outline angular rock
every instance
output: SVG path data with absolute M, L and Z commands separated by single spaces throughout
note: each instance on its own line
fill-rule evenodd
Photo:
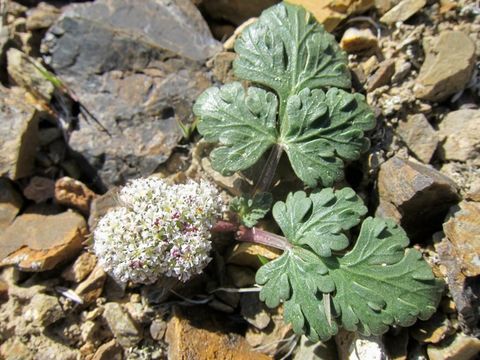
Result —
M 378 42 L 377 38 L 370 29 L 358 29 L 353 27 L 347 29 L 343 35 L 341 40 L 340 45 L 347 53 L 356 53 L 371 49 L 377 48 Z
M 384 14 L 389 10 L 399 3 L 402 0 L 375 0 L 375 7 L 380 14 Z
M 281 255 L 282 251 L 280 250 L 263 245 L 244 242 L 242 242 L 234 246 L 231 253 L 227 258 L 227 263 L 250 267 L 254 269 L 258 269 L 262 264 L 259 258 L 259 256 L 265 257 L 269 260 L 273 260 Z
M 341 22 L 351 15 L 364 12 L 374 6 L 374 0 L 344 0 L 340 1 L 336 0 L 287 0 L 287 2 L 303 6 L 314 15 L 317 20 L 324 26 L 326 30 L 330 32 L 336 28 Z
M 8 293 L 9 288 L 7 283 L 1 279 L 0 280 L 0 305 L 8 300 Z
M 247 20 L 253 17 L 258 17 L 262 11 L 279 2 L 278 0 L 258 0 L 254 1 L 234 0 L 194 0 L 194 1 L 204 14 L 209 15 L 207 17 L 215 20 L 226 21 L 238 26 Z
M 92 201 L 99 196 L 87 187 L 86 185 L 79 181 L 68 177 L 64 177 L 57 180 L 55 184 L 55 202 L 62 205 L 76 209 L 86 216 L 90 215 L 90 208 Z
M 57 23 L 50 29 L 43 42 L 44 58 L 106 131 L 90 118 L 80 122 L 78 130 L 72 133 L 69 144 L 79 155 L 84 170 L 94 176 L 98 169 L 101 185 L 123 184 L 128 178 L 151 175 L 161 163 L 166 161 L 182 136 L 177 121 L 188 123 L 194 121 L 190 110 L 194 100 L 210 84 L 202 64 L 220 48 L 220 44 L 212 38 L 207 25 L 196 8 L 190 2 L 179 0 L 172 1 L 146 0 L 139 7 L 136 0 L 98 0 L 92 3 L 74 4 L 69 6 Z
M 29 214 L 24 214 L 16 218 L 14 222 L 0 235 L 0 266 L 9 265 L 16 265 L 21 271 L 41 271 L 50 270 L 61 263 L 67 262 L 80 251 L 87 232 L 86 223 L 83 217 L 76 213 L 70 211 L 59 214 L 53 215 Z
M 55 182 L 48 178 L 37 176 L 33 176 L 30 180 L 28 185 L 23 191 L 24 196 L 28 199 L 33 201 L 37 203 L 41 203 L 46 201 L 49 199 L 53 198 L 54 194 Z
M 367 83 L 367 91 L 370 92 L 382 86 L 388 85 L 390 83 L 391 79 L 394 74 L 395 70 L 395 61 L 392 59 L 387 59 L 382 62 L 377 70 L 368 78 Z
M 93 303 L 102 293 L 103 289 L 107 276 L 107 275 L 104 271 L 98 263 L 88 277 L 75 288 L 75 292 L 86 304 Z
M 435 313 L 429 320 L 423 321 L 418 321 L 412 329 L 411 332 L 412 337 L 421 343 L 429 343 L 436 344 L 440 342 L 450 335 L 452 331 L 455 332 L 449 321 L 443 313 Z
M 468 109 L 463 110 L 459 110 L 448 113 L 446 117 L 442 121 L 439 126 L 440 133 L 445 139 L 442 145 L 442 150 L 439 155 L 445 160 L 452 161 L 460 161 L 465 162 L 469 160 L 476 161 L 480 166 L 480 110 Z
M 149 329 L 150 335 L 153 339 L 157 341 L 161 341 L 163 338 L 165 334 L 167 327 L 167 323 L 164 321 L 160 319 L 156 319 L 152 321 L 152 322 Z
M 260 330 L 265 329 L 269 324 L 271 320 L 270 316 L 266 307 L 259 299 L 258 293 L 245 293 L 241 295 L 240 304 L 240 310 L 241 314 L 245 320 Z
M 0 102 L 2 105 L 2 110 L 0 113 L 0 176 L 6 176 L 13 180 L 28 176 L 33 172 L 34 158 L 38 141 L 38 124 L 39 114 L 34 107 L 28 104 L 25 100 L 25 91 L 19 88 L 12 88 L 8 90 L 0 86 Z
M 47 29 L 52 25 L 61 14 L 61 10 L 56 7 L 44 2 L 40 2 L 37 7 L 32 9 L 27 12 L 26 29 L 30 31 L 34 30 L 38 30 Z
M 433 168 L 396 157 L 393 157 L 381 165 L 378 177 L 378 190 L 380 202 L 376 212 L 378 216 L 393 218 L 401 224 L 413 241 L 425 241 L 424 237 L 429 236 L 437 230 L 437 224 L 440 224 L 450 206 L 458 200 L 457 188 L 453 181 Z
M 92 359 L 93 360 L 122 360 L 123 358 L 123 352 L 121 346 L 117 343 L 115 339 L 112 339 L 112 340 L 100 346 L 95 353 Z
M 474 69 L 476 56 L 475 53 L 475 45 L 471 39 L 465 34 L 459 31 L 444 31 L 439 36 L 432 40 L 428 41 L 424 41 L 424 49 L 426 56 L 416 81 L 415 94 L 417 98 L 435 101 L 441 101 L 465 88 L 471 77 Z
M 224 51 L 215 55 L 215 56 L 212 60 L 212 71 L 214 76 L 219 82 L 224 83 L 228 83 L 236 80 L 235 76 L 233 72 L 233 62 L 237 56 L 235 53 L 231 52 Z
M 0 178 L 0 231 L 6 229 L 13 221 L 19 212 L 23 204 L 23 200 L 21 195 L 15 190 L 12 184 L 8 179 Z
M 31 299 L 24 316 L 34 323 L 37 326 L 41 326 L 45 327 L 65 317 L 65 313 L 56 297 L 44 294 L 37 294 Z
M 204 311 L 185 311 L 181 312 L 177 309 L 168 323 L 166 334 L 166 341 L 169 345 L 168 350 L 168 359 L 185 359 L 208 360 L 212 359 L 221 360 L 237 359 L 240 360 L 266 360 L 271 358 L 263 354 L 258 353 L 251 350 L 245 339 L 238 335 L 224 331 L 225 325 L 223 325 L 221 320 L 213 317 Z
M 93 253 L 85 252 L 78 257 L 73 264 L 69 266 L 62 272 L 62 276 L 65 280 L 73 282 L 78 283 L 86 278 L 92 271 L 94 269 L 97 262 L 97 258 Z
M 383 15 L 380 19 L 381 22 L 388 24 L 393 24 L 400 21 L 404 21 L 408 19 L 422 9 L 426 4 L 428 0 L 402 0 L 396 5 Z
M 342 330 L 334 337 L 337 344 L 338 354 L 340 360 L 361 360 L 365 359 L 374 360 L 387 360 L 388 356 L 381 336 L 366 336 Z
M 461 201 L 453 210 L 458 210 L 454 214 L 443 226 L 445 235 L 453 246 L 457 259 L 461 267 L 461 271 L 468 277 L 472 277 L 480 275 L 480 202 Z
M 461 333 L 457 334 L 453 341 L 447 341 L 440 347 L 435 346 L 431 345 L 427 348 L 428 356 L 430 360 L 470 360 L 475 358 L 480 352 L 480 340 L 474 337 L 467 336 Z
M 120 304 L 112 302 L 105 304 L 103 316 L 118 343 L 123 347 L 128 347 L 135 346 L 142 338 L 141 334 L 135 323 L 128 314 L 128 313 L 123 310 Z
M 397 132 L 408 147 L 419 160 L 426 164 L 428 164 L 436 150 L 439 141 L 439 137 L 437 133 L 430 124 L 423 114 L 416 114 L 411 116 L 404 122 L 400 122 L 397 129 Z

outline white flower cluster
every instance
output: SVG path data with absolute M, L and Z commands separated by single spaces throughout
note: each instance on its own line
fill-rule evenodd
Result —
M 210 230 L 222 210 L 222 202 L 218 192 L 213 185 L 204 181 L 198 183 L 191 181 L 186 184 L 170 185 L 159 179 L 150 178 L 133 180 L 122 189 L 119 194 L 120 206 L 112 209 L 100 220 L 94 232 L 94 250 L 103 268 L 115 278 L 123 282 L 131 281 L 146 284 L 153 283 L 161 276 L 175 277 L 182 281 L 187 281 L 192 275 L 200 273 L 211 259 L 209 253 L 211 249 Z

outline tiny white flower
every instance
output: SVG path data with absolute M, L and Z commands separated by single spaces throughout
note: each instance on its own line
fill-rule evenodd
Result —
M 170 185 L 160 179 L 133 179 L 119 193 L 120 206 L 112 209 L 100 220 L 94 232 L 94 251 L 105 270 L 118 280 L 124 282 L 130 281 L 147 284 L 155 282 L 161 276 L 175 277 L 184 282 L 194 275 L 201 273 L 210 260 L 209 253 L 211 249 L 210 230 L 221 213 L 223 205 L 218 192 L 213 185 L 205 181 L 198 183 L 191 181 L 186 184 Z

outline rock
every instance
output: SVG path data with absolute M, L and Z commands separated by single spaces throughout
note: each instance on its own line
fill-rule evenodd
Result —
M 383 15 L 380 19 L 381 22 L 388 24 L 393 24 L 397 22 L 401 22 L 405 21 L 422 9 L 426 5 L 427 1 L 425 0 L 402 0 L 396 5 Z
M 302 335 L 299 342 L 298 347 L 292 360 L 337 360 L 338 357 L 335 345 L 332 341 L 315 343 L 308 340 L 306 336 Z
M 98 263 L 88 277 L 75 288 L 75 293 L 82 298 L 83 301 L 88 304 L 94 302 L 102 293 L 103 289 L 107 276 L 106 274 Z
M 450 322 L 443 313 L 436 313 L 429 319 L 425 321 L 418 321 L 412 329 L 411 332 L 411 336 L 421 343 L 429 343 L 436 344 L 445 339 L 449 335 L 453 332 L 455 332 L 450 323 Z
M 9 290 L 9 288 L 7 283 L 1 279 L 0 280 L 0 305 L 8 300 L 9 294 L 8 296 Z
M 135 346 L 142 338 L 141 334 L 135 323 L 128 314 L 128 313 L 123 310 L 120 304 L 112 302 L 105 304 L 103 316 L 118 343 L 125 348 Z
M 60 342 L 55 341 L 44 335 L 32 338 L 30 338 L 29 346 L 35 349 L 35 355 L 34 359 L 37 360 L 43 359 L 48 360 L 52 359 L 59 360 L 76 360 L 80 359 L 80 352 L 65 345 Z
M 395 72 L 391 79 L 392 83 L 397 84 L 401 83 L 411 72 L 412 68 L 412 63 L 403 59 L 400 59 L 396 61 L 395 66 Z
M 86 185 L 79 181 L 68 177 L 64 177 L 57 180 L 55 184 L 55 202 L 64 206 L 73 208 L 79 211 L 87 217 L 90 213 L 90 208 L 92 201 L 96 199 L 98 195 L 88 188 Z
M 34 8 L 27 11 L 26 28 L 27 30 L 32 31 L 46 29 L 53 25 L 56 20 L 61 14 L 61 10 L 56 7 L 44 2 L 40 2 L 37 7 Z
M 235 245 L 230 254 L 227 258 L 227 263 L 250 267 L 254 269 L 258 269 L 262 264 L 259 259 L 259 255 L 269 260 L 273 260 L 281 255 L 282 251 L 280 250 L 263 245 L 244 242 L 242 242 L 236 245 Z
M 378 11 L 379 13 L 383 15 L 384 14 L 394 6 L 398 4 L 401 0 L 375 0 L 375 7 Z
M 229 265 L 226 268 L 228 276 L 229 276 L 236 288 L 240 288 L 247 287 L 251 286 L 255 284 L 255 271 L 249 268 L 241 266 Z
M 23 191 L 24 196 L 28 199 L 33 201 L 37 203 L 41 203 L 53 198 L 54 194 L 55 182 L 48 178 L 37 176 L 33 176 L 30 180 L 28 185 Z
M 384 341 L 386 348 L 391 360 L 407 360 L 408 354 L 409 336 L 409 332 L 407 328 L 400 328 L 393 329 L 384 335 Z
M 331 32 L 344 20 L 350 15 L 362 13 L 374 6 L 374 0 L 344 0 L 340 1 L 336 0 L 288 0 L 287 2 L 303 6 L 314 15 L 317 20 L 324 26 L 327 31 Z
M 15 84 L 22 87 L 29 92 L 33 94 L 36 98 L 45 102 L 45 103 L 49 103 L 55 88 L 52 82 L 48 81 L 42 71 L 47 71 L 40 62 L 34 59 L 21 51 L 14 48 L 10 48 L 7 53 L 7 57 L 8 65 L 7 70 L 9 75 Z
M 80 255 L 75 261 L 74 263 L 69 266 L 63 271 L 61 276 L 66 280 L 78 283 L 86 278 L 92 271 L 95 267 L 97 260 L 96 256 L 93 253 L 85 252 Z
M 121 346 L 117 343 L 115 339 L 112 339 L 112 340 L 100 346 L 95 353 L 95 354 L 92 359 L 93 360 L 122 360 L 123 358 L 123 354 Z
M 271 320 L 268 311 L 266 307 L 259 299 L 258 293 L 242 293 L 240 301 L 240 310 L 241 314 L 245 320 L 260 330 L 265 329 L 269 324 Z
M 8 227 L 13 221 L 19 212 L 23 204 L 23 200 L 21 195 L 15 190 L 12 184 L 9 180 L 4 178 L 0 178 L 0 231 L 2 231 Z
M 163 338 L 165 334 L 167 327 L 167 323 L 164 321 L 160 319 L 157 319 L 153 320 L 150 326 L 149 331 L 152 338 L 153 339 L 157 341 L 161 341 Z
M 6 176 L 13 180 L 28 176 L 33 172 L 34 158 L 38 141 L 38 124 L 39 114 L 34 107 L 28 104 L 25 100 L 25 91 L 19 88 L 15 88 L 8 90 L 0 86 L 0 101 L 2 108 L 0 115 L 0 176 Z
M 461 267 L 461 271 L 468 277 L 472 277 L 480 275 L 480 202 L 463 201 L 459 203 L 458 207 L 454 207 L 453 211 L 456 211 L 450 219 L 443 225 L 444 233 L 452 245 L 456 255 L 456 258 Z
M 227 83 L 232 82 L 236 80 L 235 76 L 233 72 L 233 62 L 237 55 L 232 52 L 223 51 L 215 55 L 215 56 L 212 60 L 212 71 L 215 78 L 221 83 Z
M 65 314 L 57 298 L 53 296 L 42 294 L 35 294 L 32 298 L 23 316 L 24 316 L 31 321 L 37 326 L 41 327 L 41 326 L 45 327 L 65 317 Z
M 254 1 L 232 0 L 199 0 L 195 2 L 202 11 L 202 13 L 206 14 L 208 18 L 224 22 L 226 21 L 232 23 L 237 26 L 249 19 L 253 17 L 258 17 L 262 11 L 279 2 L 278 0 L 260 0 Z
M 433 101 L 443 101 L 451 95 L 463 90 L 471 78 L 475 63 L 475 45 L 469 37 L 463 33 L 458 31 L 444 31 L 437 37 L 429 41 L 424 41 L 424 49 L 426 56 L 416 81 L 415 94 L 417 98 Z
M 399 222 L 413 241 L 425 241 L 424 237 L 430 236 L 437 229 L 435 225 L 441 223 L 449 207 L 458 200 L 457 188 L 453 181 L 433 168 L 420 164 L 404 160 L 398 157 L 393 157 L 381 165 L 378 177 L 379 206 L 376 212 L 377 216 L 390 217 Z
M 212 38 L 207 25 L 196 8 L 189 2 L 181 0 L 169 1 L 145 0 L 140 7 L 135 0 L 96 0 L 98 1 L 70 5 L 45 37 L 42 45 L 45 60 L 62 79 L 105 130 L 91 119 L 79 122 L 79 129 L 71 134 L 69 145 L 78 155 L 84 171 L 93 176 L 96 169 L 100 178 L 99 187 L 125 183 L 127 179 L 150 175 L 167 160 L 182 137 L 177 121 L 187 124 L 193 121 L 191 109 L 194 100 L 210 83 L 202 64 L 219 50 L 220 44 Z
M 465 196 L 466 199 L 469 200 L 480 202 L 480 178 L 477 178 L 470 184 L 469 189 Z
M 445 139 L 442 145 L 442 150 L 440 153 L 442 159 L 449 161 L 460 161 L 465 162 L 469 160 L 476 160 L 480 166 L 480 110 L 466 109 L 464 110 L 459 110 L 448 113 L 446 117 L 442 121 L 439 126 L 440 133 Z
M 394 74 L 395 70 L 395 61 L 392 59 L 388 59 L 381 62 L 377 70 L 368 78 L 367 83 L 367 91 L 370 92 L 382 86 L 388 85 L 390 83 L 391 79 Z
M 80 251 L 87 232 L 85 220 L 79 214 L 69 211 L 60 214 L 52 215 L 30 214 L 26 213 L 16 218 L 14 222 L 0 235 L 0 266 L 9 265 L 16 265 L 21 271 L 42 271 L 54 269 L 58 264 L 67 262 Z
M 229 333 L 224 330 L 225 326 L 224 322 L 219 318 L 214 317 L 210 312 L 200 311 L 197 309 L 192 309 L 188 312 L 184 310 L 181 313 L 177 308 L 168 323 L 166 334 L 166 341 L 169 345 L 168 350 L 168 359 L 176 360 L 185 359 L 208 360 L 212 359 L 221 360 L 237 359 L 240 360 L 266 360 L 271 358 L 265 355 L 258 353 L 252 351 L 244 338 L 237 334 Z
M 24 343 L 22 343 L 19 337 L 15 336 L 6 340 L 0 347 L 0 358 L 7 360 L 34 360 L 34 355 Z
M 430 124 L 423 114 L 416 114 L 408 117 L 407 121 L 399 123 L 397 130 L 398 134 L 417 158 L 426 164 L 428 164 L 436 150 L 439 141 L 439 137 L 437 133 Z
M 361 52 L 367 50 L 374 49 L 378 46 L 378 42 L 377 37 L 373 34 L 371 30 L 367 28 L 365 29 L 358 29 L 353 27 L 347 29 L 343 35 L 341 40 L 340 45 L 347 53 L 356 53 Z
M 57 127 L 52 127 L 48 128 L 40 129 L 39 134 L 39 144 L 40 146 L 44 146 L 48 145 L 62 136 L 62 131 Z
M 361 360 L 365 359 L 374 360 L 385 360 L 389 359 L 381 336 L 364 336 L 360 334 L 348 332 L 342 329 L 335 337 L 335 340 L 337 344 L 338 354 L 340 360 Z
M 439 347 L 432 345 L 428 346 L 427 350 L 429 359 L 432 360 L 468 360 L 476 358 L 476 356 L 480 351 L 480 340 L 474 337 L 467 336 L 461 333 L 457 334 L 453 341 L 446 341 L 443 346 Z
M 224 42 L 223 47 L 226 50 L 233 50 L 235 42 L 238 37 L 243 31 L 244 29 L 255 22 L 258 18 L 259 17 L 251 17 L 236 28 L 233 34 Z
M 111 189 L 103 195 L 99 196 L 92 200 L 90 207 L 90 215 L 88 219 L 88 225 L 91 232 L 93 233 L 98 222 L 108 211 L 112 207 L 118 206 L 118 196 L 119 188 L 116 187 Z

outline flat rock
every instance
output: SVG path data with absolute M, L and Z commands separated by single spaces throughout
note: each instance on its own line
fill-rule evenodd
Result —
M 378 216 L 392 218 L 399 222 L 413 241 L 422 241 L 427 236 L 438 230 L 436 225 L 441 223 L 448 209 L 458 200 L 457 187 L 453 181 L 433 168 L 396 157 L 393 157 L 381 165 L 378 177 L 379 206 L 376 212 Z
M 80 252 L 87 230 L 85 221 L 82 215 L 69 211 L 60 214 L 50 215 L 46 215 L 26 213 L 16 218 L 14 222 L 0 235 L 0 266 L 9 265 L 14 265 L 22 271 L 42 271 L 54 269 L 58 264 L 67 262 Z
M 44 59 L 62 79 L 104 129 L 90 118 L 80 120 L 79 129 L 71 134 L 69 146 L 81 156 L 83 170 L 92 175 L 98 170 L 100 178 L 98 186 L 104 185 L 123 184 L 127 179 L 152 174 L 160 164 L 166 161 L 182 136 L 177 121 L 190 124 L 193 120 L 191 109 L 194 100 L 210 83 L 202 64 L 220 49 L 220 44 L 212 38 L 207 25 L 194 5 L 187 1 L 145 0 L 140 7 L 135 0 L 98 0 L 94 2 L 70 5 L 45 37 L 43 43 Z
M 476 59 L 474 42 L 465 34 L 459 31 L 444 31 L 436 38 L 429 40 L 424 40 L 424 49 L 426 56 L 416 81 L 415 94 L 417 98 L 434 101 L 443 101 L 451 95 L 463 90 L 471 78 Z
M 123 358 L 123 352 L 121 346 L 117 343 L 115 339 L 112 339 L 112 340 L 104 344 L 103 344 L 98 348 L 93 357 L 92 360 L 122 360 Z
M 6 89 L 0 86 L 0 102 L 1 106 L 0 117 L 0 176 L 6 176 L 13 180 L 28 176 L 33 172 L 34 158 L 38 141 L 38 126 L 39 114 L 36 109 L 25 101 L 25 90 L 18 88 L 14 88 Z
M 457 334 L 453 341 L 447 341 L 441 346 L 436 346 L 432 345 L 428 346 L 427 350 L 428 356 L 430 360 L 468 360 L 476 358 L 477 354 L 480 353 L 480 340 L 474 337 L 467 336 L 461 333 Z
M 451 325 L 450 322 L 443 313 L 438 312 L 429 319 L 425 321 L 418 321 L 414 326 L 411 331 L 411 336 L 421 343 L 429 343 L 436 344 L 440 342 L 450 335 L 451 333 L 455 331 Z
M 379 13 L 383 15 L 384 14 L 400 2 L 402 0 L 375 0 L 375 7 Z
M 269 324 L 271 320 L 270 316 L 266 307 L 259 299 L 258 293 L 245 293 L 241 295 L 240 304 L 240 310 L 241 314 L 245 320 L 255 327 L 260 330 L 265 329 Z
M 377 70 L 368 78 L 367 83 L 367 91 L 371 92 L 372 91 L 378 88 L 389 84 L 395 72 L 395 61 L 392 59 L 388 59 L 381 62 Z
M 30 179 L 30 180 L 27 186 L 24 188 L 23 193 L 27 199 L 32 200 L 36 203 L 40 203 L 45 202 L 50 199 L 53 198 L 54 194 L 55 182 L 51 179 L 45 177 L 35 176 Z
M 66 280 L 78 283 L 86 278 L 92 271 L 94 269 L 97 262 L 97 259 L 95 255 L 89 252 L 85 252 L 80 255 L 74 262 L 74 263 L 69 266 L 63 271 L 61 276 Z
M 468 109 L 464 110 L 459 110 L 448 113 L 446 117 L 442 121 L 439 126 L 440 134 L 445 140 L 442 145 L 440 155 L 444 160 L 465 162 L 472 159 L 480 164 L 480 110 Z
M 99 298 L 103 291 L 104 286 L 108 275 L 104 271 L 98 263 L 93 270 L 85 280 L 78 285 L 75 289 L 75 293 L 87 304 L 95 302 Z
M 166 341 L 169 345 L 168 350 L 168 359 L 176 360 L 185 359 L 208 360 L 212 359 L 221 360 L 228 360 L 232 359 L 243 360 L 262 360 L 271 359 L 269 356 L 252 351 L 244 338 L 237 334 L 227 332 L 223 321 L 204 311 L 197 309 L 195 313 L 186 311 L 180 312 L 177 308 L 168 323 L 166 334 Z
M 303 6 L 314 15 L 317 20 L 324 26 L 326 30 L 330 32 L 335 29 L 338 25 L 350 15 L 357 14 L 364 12 L 374 6 L 374 0 L 344 0 L 340 1 L 336 0 L 286 0 L 290 3 Z
M 90 215 L 90 209 L 91 203 L 100 195 L 98 195 L 81 182 L 75 179 L 68 177 L 62 177 L 55 182 L 55 189 L 54 194 L 55 202 L 64 206 L 76 209 L 86 216 Z
M 450 219 L 443 225 L 444 233 L 453 246 L 462 271 L 466 276 L 471 277 L 480 275 L 480 202 L 463 201 L 451 210 L 456 211 Z
M 418 159 L 424 163 L 428 164 L 436 150 L 439 140 L 439 136 L 423 114 L 415 114 L 407 118 L 407 121 L 401 121 L 398 126 L 397 131 L 398 134 L 406 144 L 407 146 Z
M 227 258 L 227 263 L 250 267 L 254 269 L 258 269 L 262 264 L 259 259 L 259 255 L 269 260 L 273 260 L 281 255 L 282 251 L 274 248 L 259 244 L 248 243 L 246 242 L 242 242 L 234 246 L 230 254 Z
M 13 221 L 19 212 L 23 204 L 23 199 L 21 195 L 16 191 L 12 184 L 9 180 L 4 178 L 0 178 L 0 231 L 6 229 Z
M 380 21 L 387 24 L 393 24 L 400 21 L 404 21 L 408 19 L 422 9 L 426 4 L 428 0 L 402 0 L 387 12 L 380 18 Z
M 128 347 L 135 346 L 142 338 L 141 334 L 136 324 L 129 315 L 118 303 L 111 302 L 105 304 L 103 316 L 118 343 L 123 347 Z
M 376 48 L 378 44 L 377 38 L 370 29 L 358 29 L 353 27 L 347 29 L 343 35 L 341 40 L 340 45 L 346 52 L 351 53 L 356 53 Z

